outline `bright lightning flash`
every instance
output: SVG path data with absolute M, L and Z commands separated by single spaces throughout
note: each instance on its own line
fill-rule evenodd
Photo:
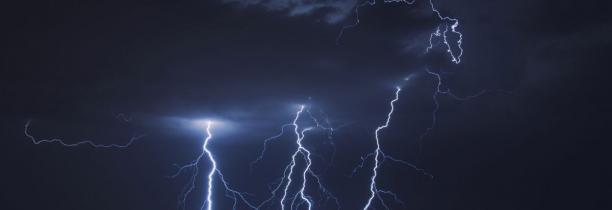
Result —
M 210 130 L 211 128 L 212 123 L 211 121 L 207 121 L 206 125 L 206 130 L 207 136 L 204 142 L 203 149 L 204 151 L 207 155 L 211 164 L 212 164 L 211 168 L 208 175 L 208 184 L 206 201 L 207 205 L 207 210 L 212 210 L 213 203 L 212 200 L 213 178 L 214 173 L 217 169 L 217 164 L 213 156 L 211 151 L 208 149 L 208 145 L 211 138 L 212 138 L 212 134 Z
M 304 105 L 300 105 L 292 122 L 282 126 L 280 133 L 265 140 L 262 152 L 252 164 L 252 165 L 262 160 L 266 149 L 268 142 L 282 136 L 286 127 L 292 126 L 295 137 L 296 148 L 294 152 L 291 156 L 291 160 L 285 168 L 279 183 L 271 190 L 271 196 L 257 207 L 262 207 L 267 204 L 276 199 L 278 191 L 282 188 L 283 194 L 279 201 L 280 210 L 291 209 L 299 209 L 300 206 L 305 205 L 310 210 L 312 209 L 315 203 L 311 196 L 306 193 L 308 178 L 313 178 L 318 185 L 318 189 L 322 196 L 335 201 L 335 207 L 340 208 L 339 200 L 322 184 L 320 176 L 315 173 L 312 168 L 311 151 L 302 144 L 306 133 L 315 129 L 323 129 L 331 132 L 334 130 L 329 126 L 322 126 L 319 122 Z M 301 129 L 298 123 L 304 112 L 308 112 L 310 117 L 317 126 L 312 127 L 308 127 Z M 294 181 L 294 174 L 299 174 L 301 181 L 298 186 L 300 188 L 294 193 L 290 192 L 290 188 Z M 296 167 L 299 158 L 302 158 L 305 164 L 304 168 L 299 171 Z
M 177 172 L 169 177 L 174 178 L 181 174 L 184 170 L 191 169 L 192 171 L 188 185 L 183 190 L 183 191 L 179 197 L 178 206 L 179 209 L 185 209 L 185 206 L 190 193 L 195 189 L 195 186 L 199 172 L 199 165 L 201 160 L 206 156 L 211 165 L 206 178 L 207 184 L 206 198 L 200 209 L 213 210 L 213 200 L 212 196 L 214 192 L 214 180 L 216 174 L 218 176 L 221 183 L 225 190 L 225 196 L 233 200 L 233 210 L 237 209 L 238 201 L 241 201 L 251 209 L 257 209 L 259 208 L 252 204 L 245 198 L 245 193 L 237 191 L 231 188 L 229 184 L 225 179 L 224 176 L 217 166 L 217 162 L 214 157 L 213 153 L 208 148 L 210 141 L 213 137 L 211 129 L 213 124 L 217 123 L 210 120 L 204 121 L 195 121 L 194 124 L 198 125 L 205 126 L 206 135 L 202 148 L 202 153 L 192 162 L 186 165 L 178 167 Z

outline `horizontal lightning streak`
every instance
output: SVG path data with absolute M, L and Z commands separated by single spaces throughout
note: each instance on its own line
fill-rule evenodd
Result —
M 108 144 L 99 144 L 94 142 L 90 140 L 79 141 L 74 143 L 69 143 L 64 140 L 56 138 L 50 139 L 38 139 L 30 134 L 29 130 L 31 121 L 27 121 L 24 127 L 24 132 L 25 136 L 29 138 L 33 144 L 39 145 L 37 144 L 52 143 L 57 143 L 65 147 L 75 147 L 83 145 L 88 145 L 94 148 L 126 148 L 130 146 L 137 140 L 145 136 L 144 134 L 136 136 L 131 137 L 129 141 L 123 144 L 118 144 L 114 143 Z

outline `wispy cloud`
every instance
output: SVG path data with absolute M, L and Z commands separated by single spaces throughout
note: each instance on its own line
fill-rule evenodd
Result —
M 325 16 L 325 21 L 331 24 L 334 24 L 340 22 L 352 13 L 353 9 L 357 2 L 357 0 L 221 0 L 226 3 L 238 3 L 243 6 L 260 6 L 271 11 L 283 11 L 287 12 L 287 15 L 292 16 L 311 15 L 320 12 Z

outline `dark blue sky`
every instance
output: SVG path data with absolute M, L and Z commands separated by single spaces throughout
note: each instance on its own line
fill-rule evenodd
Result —
M 465 53 L 460 64 L 454 65 L 440 44 L 429 54 L 424 53 L 430 33 L 441 23 L 430 9 L 427 1 L 417 0 L 413 6 L 398 3 L 380 4 L 360 10 L 360 26 L 346 30 L 338 43 L 336 39 L 343 25 L 354 23 L 353 1 L 309 1 L 287 5 L 284 1 L 183 0 L 170 2 L 154 1 L 53 1 L 7 2 L 0 10 L 3 28 L 0 91 L 2 97 L 3 171 L 2 209 L 175 209 L 177 197 L 187 178 L 167 179 L 174 171 L 173 163 L 187 163 L 199 154 L 204 132 L 187 125 L 189 120 L 211 117 L 228 121 L 228 126 L 219 129 L 212 147 L 227 179 L 237 188 L 254 194 L 257 201 L 266 198 L 267 184 L 278 178 L 294 146 L 291 135 L 282 137 L 272 145 L 265 160 L 252 175 L 247 175 L 250 161 L 256 158 L 265 138 L 276 134 L 282 125 L 291 121 L 299 103 L 310 105 L 313 111 L 329 118 L 333 126 L 344 126 L 333 135 L 334 148 L 322 132 L 307 136 L 307 145 L 320 156 L 314 161 L 315 169 L 346 209 L 359 209 L 367 196 L 369 170 L 362 170 L 354 178 L 347 177 L 363 155 L 374 149 L 374 129 L 383 122 L 396 84 L 403 87 L 391 125 L 382 136 L 386 153 L 416 164 L 435 176 L 434 180 L 399 165 L 389 164 L 381 168 L 380 185 L 397 193 L 406 205 L 393 205 L 392 209 L 448 210 L 455 209 L 609 209 L 610 182 L 609 149 L 610 106 L 607 83 L 612 32 L 609 3 L 604 1 L 433 1 L 443 14 L 460 19 Z M 23 124 L 32 121 L 31 134 L 41 138 L 59 137 L 72 142 L 86 139 L 101 143 L 122 143 L 134 135 L 148 134 L 129 148 L 120 150 L 94 149 L 88 147 L 66 148 L 53 144 L 33 145 L 23 133 Z M 462 97 L 490 89 L 486 94 L 468 101 L 460 101 L 441 95 L 436 127 L 424 140 L 419 154 L 418 137 L 430 126 L 436 80 L 426 73 L 427 68 L 442 75 L 443 85 Z M 196 194 L 187 207 L 197 210 L 201 197 Z M 219 194 L 219 210 L 232 205 Z M 119 113 L 130 117 L 128 122 L 115 118 Z M 322 205 L 315 209 L 336 209 L 331 205 Z

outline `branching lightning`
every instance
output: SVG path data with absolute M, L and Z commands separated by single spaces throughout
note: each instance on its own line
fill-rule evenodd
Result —
M 374 152 L 369 153 L 361 158 L 361 163 L 355 167 L 350 176 L 352 177 L 359 169 L 363 168 L 366 160 L 373 157 L 374 163 L 372 170 L 372 175 L 370 178 L 370 194 L 364 207 L 363 210 L 371 208 L 374 198 L 378 198 L 384 208 L 389 209 L 381 195 L 384 194 L 391 196 L 394 201 L 403 205 L 403 201 L 400 200 L 396 194 L 391 191 L 377 189 L 376 180 L 378 173 L 378 169 L 383 162 L 387 160 L 405 165 L 414 169 L 420 173 L 433 179 L 433 176 L 424 170 L 409 162 L 395 158 L 384 153 L 381 147 L 380 132 L 388 127 L 395 108 L 394 105 L 399 99 L 400 87 L 396 87 L 395 98 L 389 102 L 390 108 L 385 123 L 377 128 L 375 132 L 376 147 Z M 427 69 L 426 72 L 434 77 L 435 81 L 435 86 L 432 97 L 434 105 L 431 115 L 432 118 L 430 126 L 428 126 L 424 132 L 419 135 L 419 154 L 421 151 L 421 143 L 426 136 L 436 127 L 437 121 L 437 116 L 440 104 L 438 99 L 439 95 L 446 95 L 456 100 L 464 101 L 476 98 L 488 92 L 487 90 L 483 90 L 475 94 L 466 96 L 459 96 L 450 91 L 448 88 L 443 88 L 442 78 L 440 74 Z
M 387 114 L 386 120 L 384 124 L 377 127 L 375 131 L 375 137 L 376 147 L 374 151 L 361 158 L 362 160 L 360 164 L 353 170 L 352 177 L 357 171 L 357 170 L 363 167 L 366 160 L 373 156 L 374 164 L 372 168 L 372 175 L 370 178 L 370 183 L 369 188 L 370 194 L 362 210 L 366 210 L 371 207 L 372 204 L 375 197 L 379 199 L 382 205 L 385 209 L 389 209 L 381 195 L 382 194 L 388 195 L 392 197 L 394 201 L 403 205 L 403 201 L 400 200 L 396 194 L 389 190 L 382 190 L 378 188 L 376 181 L 378 174 L 378 169 L 382 164 L 386 160 L 395 162 L 410 167 L 414 169 L 420 173 L 429 177 L 433 179 L 433 176 L 417 166 L 406 161 L 400 160 L 388 155 L 383 152 L 382 145 L 380 139 L 380 132 L 388 127 L 390 123 L 395 108 L 394 104 L 399 100 L 399 96 L 401 89 L 400 87 L 396 87 L 395 95 L 394 99 L 389 102 L 390 110 Z
M 268 144 L 272 141 L 277 139 L 284 135 L 285 129 L 288 127 L 293 126 L 293 124 L 289 123 L 281 126 L 281 129 L 279 133 L 278 134 L 268 138 L 264 140 L 264 142 L 261 153 L 260 154 L 257 158 L 250 163 L 250 172 L 252 173 L 254 169 L 254 168 L 259 162 L 259 161 L 263 160 L 265 154 L 267 150 Z
M 442 23 L 436 27 L 434 31 L 430 33 L 429 40 L 429 44 L 425 51 L 429 52 L 435 45 L 433 41 L 435 37 L 441 37 L 447 52 L 451 58 L 451 61 L 456 64 L 460 64 L 463 53 L 462 43 L 463 39 L 463 34 L 456 29 L 459 27 L 459 20 L 448 16 L 443 16 L 439 10 L 434 6 L 433 0 L 429 0 L 429 3 L 431 10 Z M 376 0 L 366 0 L 355 6 L 354 10 L 355 16 L 355 22 L 349 25 L 343 26 L 335 42 L 339 44 L 340 40 L 344 34 L 346 30 L 358 26 L 360 22 L 359 10 L 363 7 L 376 5 Z M 414 4 L 417 0 L 383 0 L 382 3 L 402 3 L 410 5 Z M 457 36 L 455 43 L 453 45 L 449 39 L 449 32 Z M 458 52 L 452 50 L 456 47 Z M 441 32 L 441 27 L 445 29 Z
M 375 131 L 376 148 L 374 152 L 374 166 L 372 170 L 373 174 L 370 181 L 370 195 L 363 209 L 365 210 L 369 208 L 371 204 L 374 197 L 378 194 L 378 190 L 376 184 L 376 179 L 378 174 L 379 160 L 379 156 L 382 150 L 381 148 L 379 136 L 379 132 L 383 129 L 388 128 L 392 115 L 394 111 L 394 103 L 399 100 L 399 94 L 401 90 L 401 87 L 396 87 L 395 97 L 390 103 L 390 110 L 387 116 L 385 123 L 377 128 Z
M 432 175 L 410 163 L 385 154 L 381 148 L 379 136 L 379 132 L 388 127 L 394 111 L 394 103 L 399 100 L 400 87 L 396 87 L 395 97 L 390 103 L 391 108 L 384 124 L 378 127 L 375 131 L 376 148 L 374 152 L 366 155 L 361 158 L 361 162 L 352 172 L 351 177 L 357 172 L 357 170 L 363 168 L 365 161 L 372 157 L 374 160 L 374 165 L 372 169 L 372 175 L 370 178 L 370 194 L 364 207 L 363 210 L 370 208 L 375 197 L 379 199 L 382 205 L 385 209 L 389 209 L 382 198 L 380 194 L 390 195 L 396 202 L 403 203 L 393 192 L 386 190 L 379 190 L 376 184 L 376 180 L 378 173 L 378 169 L 385 160 L 396 162 L 412 168 L 423 174 L 433 178 Z M 433 0 L 429 0 L 429 4 L 432 11 L 442 23 L 436 27 L 429 37 L 429 44 L 425 50 L 426 53 L 434 48 L 434 38 L 441 38 L 447 52 L 451 58 L 451 62 L 455 64 L 460 64 L 463 53 L 462 43 L 463 39 L 463 34 L 456 29 L 459 27 L 459 20 L 457 19 L 442 15 L 440 11 L 434 5 Z M 419 152 L 421 152 L 421 141 L 436 127 L 437 114 L 439 107 L 438 94 L 445 94 L 457 100 L 467 100 L 482 95 L 485 91 L 480 92 L 474 95 L 465 97 L 459 97 L 448 90 L 442 90 L 442 80 L 439 74 L 427 70 L 428 73 L 434 76 L 437 80 L 437 84 L 432 97 L 434 104 L 434 108 L 432 112 L 432 123 L 419 137 Z M 376 0 L 366 0 L 355 7 L 355 21 L 353 24 L 344 26 L 338 35 L 337 44 L 346 30 L 358 26 L 360 22 L 359 10 L 363 7 L 376 5 Z M 383 0 L 382 3 L 403 3 L 411 5 L 417 0 Z M 456 36 L 456 41 L 453 45 L 449 39 L 449 34 Z M 457 53 L 452 49 L 457 47 Z
M 295 137 L 296 148 L 294 152 L 291 156 L 291 161 L 286 165 L 281 178 L 277 184 L 273 184 L 271 191 L 271 195 L 268 199 L 261 203 L 259 208 L 277 199 L 277 192 L 282 189 L 282 195 L 278 202 L 280 206 L 281 210 L 290 209 L 297 209 L 304 204 L 310 210 L 316 205 L 312 197 L 306 193 L 307 188 L 308 178 L 312 178 L 317 184 L 318 189 L 322 196 L 320 201 L 324 199 L 327 200 L 334 200 L 336 208 L 340 208 L 339 201 L 323 184 L 319 175 L 313 171 L 312 166 L 311 151 L 302 144 L 306 133 L 316 128 L 333 131 L 334 128 L 322 126 L 319 122 L 304 105 L 301 105 L 295 115 L 293 121 L 289 124 L 283 125 L 279 134 L 269 138 L 264 141 L 264 149 L 256 161 L 262 160 L 265 150 L 265 146 L 270 140 L 278 138 L 283 135 L 284 130 L 289 125 L 293 127 L 293 133 Z M 298 122 L 305 111 L 307 112 L 315 124 L 315 127 L 308 127 L 300 129 Z M 294 181 L 294 174 L 298 174 L 302 181 L 298 185 L 299 189 L 293 194 L 290 189 Z M 295 172 L 300 169 L 295 168 L 300 157 L 303 160 L 305 165 L 301 171 Z
M 312 208 L 312 202 L 307 196 L 304 191 L 305 191 L 307 179 L 307 174 L 310 170 L 312 162 L 310 158 L 310 151 L 302 145 L 302 141 L 305 136 L 305 132 L 312 130 L 312 127 L 305 128 L 300 131 L 297 122 L 305 107 L 301 105 L 299 110 L 296 115 L 293 122 L 294 130 L 296 137 L 296 143 L 298 147 L 291 157 L 291 161 L 289 169 L 289 173 L 287 177 L 287 183 L 284 189 L 283 195 L 280 201 L 281 209 L 284 210 L 285 208 L 285 204 L 288 194 L 288 190 L 292 183 L 292 174 L 294 173 L 294 169 L 296 165 L 296 159 L 299 153 L 303 157 L 306 163 L 306 166 L 302 173 L 302 183 L 301 187 L 298 192 L 302 201 L 306 202 L 309 210 Z M 293 208 L 295 200 L 294 198 L 291 204 L 291 209 Z
M 279 179 L 270 185 L 270 197 L 258 204 L 254 204 L 249 198 L 253 195 L 235 190 L 228 182 L 219 168 L 213 152 L 209 148 L 210 142 L 213 138 L 212 128 L 214 123 L 207 120 L 205 129 L 206 135 L 202 145 L 202 149 L 197 158 L 185 165 L 177 166 L 177 172 L 168 177 L 176 178 L 186 171 L 190 172 L 188 182 L 182 190 L 178 198 L 178 210 L 188 209 L 186 205 L 195 190 L 200 177 L 200 165 L 208 163 L 205 179 L 206 187 L 205 196 L 199 207 L 200 210 L 212 210 L 216 208 L 214 194 L 219 187 L 223 188 L 225 197 L 233 201 L 232 209 L 236 210 L 240 205 L 247 209 L 259 210 L 266 207 L 284 210 L 290 210 L 307 208 L 308 210 L 317 209 L 317 205 L 332 200 L 336 208 L 340 209 L 340 201 L 324 185 L 320 176 L 313 169 L 313 163 L 311 156 L 318 157 L 308 149 L 303 143 L 307 133 L 316 129 L 320 129 L 328 132 L 328 137 L 333 148 L 332 136 L 335 130 L 326 117 L 324 124 L 305 106 L 300 105 L 292 121 L 281 126 L 279 133 L 264 140 L 263 146 L 259 156 L 249 164 L 251 173 L 259 162 L 263 160 L 269 144 L 273 141 L 281 138 L 291 127 L 295 138 L 295 148 Z M 395 96 L 389 103 L 390 109 L 383 124 L 377 127 L 374 132 L 376 146 L 374 151 L 361 157 L 361 162 L 352 170 L 351 177 L 364 167 L 366 161 L 373 159 L 372 175 L 369 179 L 369 195 L 363 206 L 363 210 L 374 209 L 375 199 L 380 202 L 380 206 L 386 209 L 390 209 L 383 197 L 391 199 L 400 205 L 404 205 L 403 201 L 391 190 L 381 188 L 376 182 L 382 165 L 387 161 L 403 165 L 411 168 L 423 175 L 433 179 L 433 176 L 426 171 L 407 161 L 395 158 L 384 153 L 381 137 L 381 132 L 389 127 L 402 89 L 398 86 L 395 90 Z M 428 0 L 430 8 L 437 18 L 441 21 L 429 35 L 428 45 L 425 50 L 426 53 L 432 50 L 436 44 L 436 39 L 440 40 L 449 56 L 452 63 L 459 64 L 464 51 L 462 47 L 463 35 L 458 29 L 460 20 L 447 16 L 443 16 L 435 6 L 432 0 Z M 437 121 L 437 116 L 440 104 L 437 98 L 441 95 L 446 95 L 454 99 L 463 101 L 481 96 L 486 90 L 473 95 L 462 97 L 456 95 L 443 86 L 441 74 L 426 69 L 427 74 L 432 75 L 436 82 L 432 97 L 434 106 L 431 116 L 431 123 L 419 137 L 419 152 L 421 152 L 421 142 L 435 128 Z M 94 148 L 126 148 L 145 135 L 134 136 L 127 142 L 123 144 L 99 144 L 89 140 L 69 143 L 61 139 L 36 139 L 29 131 L 31 121 L 25 123 L 24 134 L 36 145 L 46 143 L 56 143 L 66 147 L 75 147 L 83 145 L 88 145 Z M 358 26 L 360 22 L 359 12 L 363 7 L 376 5 L 377 0 L 365 0 L 354 7 L 355 23 L 342 27 L 336 41 L 339 42 L 346 30 Z M 399 3 L 413 5 L 417 0 L 382 0 L 382 3 Z M 306 113 L 313 125 L 302 128 L 299 122 Z M 315 200 L 316 196 L 310 194 L 310 183 L 315 183 L 321 199 Z M 115 118 L 128 122 L 133 119 L 125 114 L 117 114 Z
M 200 209 L 213 210 L 213 200 L 212 196 L 214 192 L 214 179 L 216 174 L 218 176 L 221 183 L 225 190 L 225 196 L 233 200 L 233 210 L 237 209 L 238 201 L 241 201 L 251 209 L 260 209 L 247 200 L 246 195 L 247 194 L 233 189 L 225 179 L 223 174 L 217 167 L 217 163 L 212 152 L 208 148 L 209 143 L 213 136 L 211 130 L 213 123 L 212 121 L 207 121 L 206 126 L 206 133 L 207 135 L 204 141 L 200 155 L 193 161 L 186 165 L 179 167 L 176 173 L 170 176 L 170 178 L 175 178 L 185 170 L 189 169 L 192 170 L 188 185 L 186 185 L 179 197 L 178 206 L 179 209 L 186 209 L 186 205 L 187 199 L 191 193 L 195 188 L 195 186 L 199 172 L 199 165 L 202 159 L 206 156 L 210 164 L 211 165 L 206 178 L 207 181 L 206 198 Z
M 447 51 L 451 57 L 451 61 L 456 64 L 458 64 L 461 62 L 461 58 L 463 54 L 462 42 L 463 38 L 463 34 L 456 29 L 459 27 L 459 19 L 453 18 L 447 16 L 443 16 L 439 10 L 433 4 L 433 0 L 429 0 L 431 9 L 443 23 L 445 30 L 440 34 L 440 26 L 437 27 L 435 31 L 431 33 L 429 41 L 429 46 L 426 51 L 432 50 L 433 46 L 432 40 L 434 36 L 438 37 L 442 36 L 444 45 L 445 45 Z M 458 36 L 456 43 L 456 47 L 457 47 L 459 51 L 458 53 L 454 53 L 448 40 L 448 34 L 450 27 L 450 32 Z
M 419 154 L 422 150 L 421 143 L 426 136 L 436 127 L 437 121 L 437 116 L 440 105 L 438 98 L 441 95 L 445 95 L 455 100 L 460 101 L 466 101 L 474 99 L 491 92 L 502 92 L 508 94 L 512 94 L 512 91 L 498 90 L 490 90 L 484 89 L 474 94 L 465 96 L 459 96 L 455 94 L 448 88 L 443 87 L 443 82 L 441 74 L 430 70 L 430 69 L 426 68 L 425 70 L 427 74 L 431 75 L 435 80 L 434 90 L 432 95 L 432 99 L 434 104 L 434 108 L 431 114 L 431 123 L 419 137 Z

